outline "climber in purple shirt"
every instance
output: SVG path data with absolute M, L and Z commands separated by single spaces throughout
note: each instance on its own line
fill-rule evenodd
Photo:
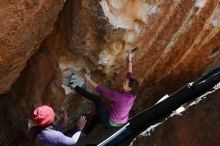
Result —
M 83 116 L 78 120 L 77 125 L 78 130 L 70 137 L 69 137 L 65 135 L 59 131 L 53 129 L 54 115 L 55 115 L 53 109 L 50 107 L 46 105 L 44 105 L 35 109 L 33 113 L 33 118 L 36 125 L 30 129 L 30 142 L 32 146 L 73 146 L 78 140 L 80 136 L 81 132 L 84 127 L 86 123 L 86 118 Z M 67 119 L 67 115 L 65 115 L 65 119 Z
M 75 91 L 83 96 L 88 99 L 94 102 L 96 109 L 97 114 L 100 121 L 104 126 L 106 128 L 119 127 L 125 124 L 128 120 L 129 116 L 129 112 L 131 109 L 135 100 L 138 87 L 138 81 L 132 78 L 132 58 L 134 54 L 132 53 L 128 53 L 128 62 L 129 60 L 128 66 L 128 70 L 127 77 L 124 82 L 123 82 L 121 91 L 114 91 L 106 88 L 92 81 L 88 75 L 85 75 L 85 79 L 91 86 L 95 88 L 98 93 L 106 98 L 111 101 L 111 106 L 110 110 L 108 110 L 101 99 L 101 97 L 97 95 L 93 94 L 78 86 L 71 83 L 71 87 L 76 90 Z M 86 134 L 89 132 L 85 133 Z

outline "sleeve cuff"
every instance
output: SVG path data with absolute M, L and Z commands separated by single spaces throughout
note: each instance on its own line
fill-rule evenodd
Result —
M 130 79 L 132 78 L 132 73 L 130 72 L 127 73 L 127 78 Z
M 82 132 L 82 130 L 78 128 L 77 127 L 76 132 Z
M 95 89 L 96 89 L 97 93 L 98 92 L 101 90 L 101 86 L 99 85 L 97 85 Z

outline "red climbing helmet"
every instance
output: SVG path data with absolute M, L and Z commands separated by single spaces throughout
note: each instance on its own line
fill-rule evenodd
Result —
M 46 105 L 42 105 L 44 106 L 41 106 L 35 109 L 33 113 L 33 118 L 39 127 L 40 126 L 46 126 L 50 124 L 54 121 L 54 114 L 55 116 L 53 109 L 50 107 Z

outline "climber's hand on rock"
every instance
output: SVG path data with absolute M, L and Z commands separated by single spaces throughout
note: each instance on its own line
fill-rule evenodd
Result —
M 63 118 L 63 122 L 64 126 L 66 126 L 68 121 L 68 115 L 66 111 L 64 111 L 63 115 L 64 113 Z
M 81 116 L 79 120 L 77 122 L 77 128 L 81 130 L 84 128 L 87 121 L 85 116 Z
M 132 49 L 132 50 L 128 52 L 128 61 L 132 61 L 132 59 L 136 53 L 139 49 L 139 47 L 136 47 Z

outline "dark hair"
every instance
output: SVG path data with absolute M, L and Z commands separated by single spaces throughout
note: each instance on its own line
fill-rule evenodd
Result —
M 132 78 L 130 78 L 129 81 L 129 86 L 131 89 L 131 93 L 134 95 L 136 95 L 138 90 L 139 84 L 140 83 L 136 80 Z
M 39 143 L 38 134 L 42 132 L 40 131 L 42 131 L 46 128 L 45 127 L 37 126 L 33 127 L 31 129 L 31 135 L 30 133 L 31 137 L 31 144 L 34 146 L 39 146 Z

